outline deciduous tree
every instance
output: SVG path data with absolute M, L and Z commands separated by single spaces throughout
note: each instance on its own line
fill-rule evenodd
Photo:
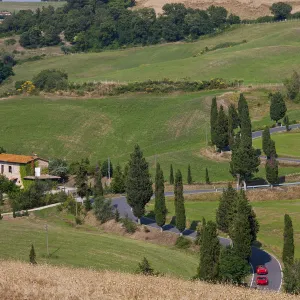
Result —
M 284 117 L 287 110 L 285 102 L 281 93 L 279 92 L 277 92 L 273 94 L 270 94 L 271 101 L 270 110 L 270 118 L 278 123 L 278 121 Z

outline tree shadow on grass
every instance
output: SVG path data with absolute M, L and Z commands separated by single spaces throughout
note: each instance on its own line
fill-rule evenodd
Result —
M 176 216 L 172 216 L 172 218 L 170 222 L 170 225 L 176 226 Z
M 254 241 L 252 244 L 252 246 L 259 248 L 263 247 L 262 246 L 262 243 L 258 241 Z

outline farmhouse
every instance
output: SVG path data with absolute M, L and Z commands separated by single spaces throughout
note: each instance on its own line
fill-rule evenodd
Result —
M 10 180 L 14 181 L 17 185 L 23 187 L 24 185 L 24 180 L 30 180 L 39 179 L 43 180 L 48 179 L 60 179 L 56 176 L 52 176 L 44 174 L 47 170 L 49 164 L 48 160 L 42 159 L 35 155 L 31 156 L 11 154 L 2 153 L 0 156 L 0 174 L 6 176 Z

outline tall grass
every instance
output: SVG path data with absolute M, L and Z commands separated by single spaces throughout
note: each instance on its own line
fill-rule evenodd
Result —
M 122 273 L 116 273 L 108 271 L 100 272 L 84 269 L 75 269 L 42 265 L 32 266 L 25 263 L 0 261 L 0 278 L 1 300 L 19 300 L 28 299 L 32 300 L 53 299 L 118 299 L 122 300 L 131 299 L 168 299 L 172 300 L 181 299 L 211 299 L 209 300 L 229 299 L 284 300 L 299 299 L 295 296 L 292 296 L 280 293 L 270 292 L 267 293 L 262 291 L 223 285 L 213 285 L 208 283 L 187 281 L 166 277 L 147 277 L 140 275 L 133 275 Z

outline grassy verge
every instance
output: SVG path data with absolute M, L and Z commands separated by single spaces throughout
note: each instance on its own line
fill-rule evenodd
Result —
M 299 157 L 300 155 L 299 148 L 300 150 L 300 132 L 294 132 L 292 131 L 287 133 L 273 134 L 272 137 L 276 144 L 276 148 L 277 154 L 281 157 Z M 262 140 L 260 139 L 256 139 L 253 143 L 254 147 L 259 148 L 263 147 L 262 146 Z
M 300 259 L 300 200 L 280 200 L 278 201 L 252 201 L 251 203 L 257 215 L 260 225 L 260 230 L 258 236 L 258 240 L 262 243 L 262 247 L 274 253 L 279 259 L 281 257 L 283 242 L 284 214 L 289 214 L 293 221 L 295 240 L 295 256 Z M 204 201 L 203 196 L 199 202 L 194 198 L 190 201 L 186 201 L 185 205 L 188 224 L 191 224 L 196 221 L 202 220 L 202 216 L 209 220 L 215 220 L 215 215 L 218 205 L 218 201 Z M 168 219 L 170 220 L 174 213 L 174 201 L 167 197 Z M 149 205 L 149 210 L 153 209 L 153 201 Z
M 0 258 L 5 260 L 14 259 L 28 261 L 29 257 L 29 251 L 32 243 L 34 244 L 37 255 L 37 261 L 40 263 L 45 262 L 56 265 L 65 265 L 88 268 L 126 272 L 134 272 L 143 257 L 147 257 L 155 269 L 167 274 L 179 277 L 189 278 L 196 273 L 198 262 L 198 255 L 177 250 L 172 247 L 163 246 L 131 239 L 117 235 L 104 233 L 89 226 L 84 226 L 80 230 L 72 227 L 62 220 L 57 217 L 54 209 L 36 213 L 40 218 L 20 218 L 1 221 L 0 238 Z M 44 226 L 46 219 L 48 220 L 49 236 L 49 251 L 51 255 L 50 259 L 46 256 L 45 233 Z

